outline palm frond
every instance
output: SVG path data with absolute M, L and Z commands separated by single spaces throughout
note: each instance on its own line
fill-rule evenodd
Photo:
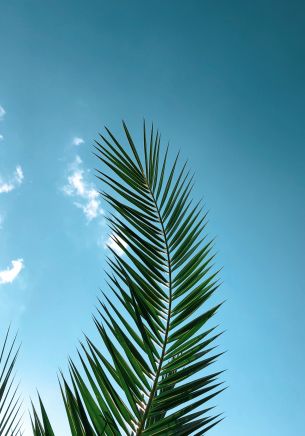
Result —
M 8 435 L 12 436 L 20 434 L 21 428 L 21 416 L 20 412 L 21 408 L 21 401 L 18 392 L 18 386 L 15 382 L 15 376 L 14 371 L 20 347 L 16 345 L 17 335 L 12 339 L 10 337 L 10 328 L 8 328 L 1 348 L 0 349 L 0 435 Z
M 201 209 L 200 203 L 194 204 L 190 197 L 193 186 L 193 179 L 185 164 L 180 167 L 179 156 L 168 166 L 168 147 L 162 156 L 160 134 L 152 128 L 148 134 L 144 123 L 143 136 L 143 151 L 138 151 L 125 123 L 123 123 L 127 146 L 120 143 L 107 128 L 108 137 L 101 135 L 95 146 L 95 154 L 105 169 L 97 169 L 97 177 L 111 190 L 100 192 L 113 211 L 107 216 L 112 240 L 108 262 L 110 269 L 107 273 L 110 292 L 105 292 L 94 319 L 102 344 L 98 346 L 86 337 L 79 354 L 81 365 L 79 369 L 70 359 L 71 386 L 62 376 L 61 388 L 72 435 L 79 435 L 191 435 L 202 435 L 222 420 L 214 411 L 209 401 L 224 389 L 218 379 L 221 373 L 208 369 L 222 353 L 215 353 L 214 342 L 219 335 L 208 323 L 221 305 L 207 306 L 208 301 L 219 286 L 217 274 L 213 267 L 212 241 L 208 241 L 205 233 L 206 215 Z
M 38 394 L 39 403 L 41 414 L 41 419 L 40 419 L 38 414 L 32 402 L 32 415 L 30 415 L 32 427 L 33 435 L 36 436 L 54 436 L 54 432 L 50 422 L 43 403 L 40 396 Z

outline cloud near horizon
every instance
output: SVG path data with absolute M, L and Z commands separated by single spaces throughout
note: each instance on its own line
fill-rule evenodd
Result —
M 0 194 L 2 193 L 6 193 L 10 192 L 16 188 L 17 186 L 21 185 L 24 179 L 24 176 L 22 168 L 20 165 L 17 165 L 13 176 L 9 181 L 5 182 L 0 178 Z
M 75 197 L 74 205 L 81 209 L 89 222 L 99 216 L 104 215 L 104 211 L 101 206 L 99 198 L 99 193 L 95 188 L 93 184 L 88 183 L 85 179 L 85 171 L 82 166 L 82 162 L 81 157 L 77 155 L 73 163 L 70 165 L 69 174 L 67 178 L 67 184 L 63 188 L 63 192 L 68 196 Z
M 4 270 L 0 271 L 0 285 L 12 283 L 17 277 L 20 273 L 23 268 L 24 268 L 24 262 L 22 258 L 14 260 L 11 261 L 11 266 Z

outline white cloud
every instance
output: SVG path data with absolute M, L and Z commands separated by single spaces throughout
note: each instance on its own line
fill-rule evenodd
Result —
M 0 194 L 2 193 L 6 193 L 10 192 L 15 189 L 18 185 L 22 184 L 24 177 L 23 171 L 20 165 L 17 165 L 14 174 L 9 181 L 4 182 L 0 176 Z
M 6 112 L 2 106 L 0 104 L 0 121 L 3 120 L 4 116 L 5 116 Z
M 121 257 L 124 255 L 124 251 L 122 247 L 118 244 L 118 242 L 123 245 L 124 248 L 126 248 L 128 244 L 121 238 L 116 235 L 117 234 L 112 233 L 106 241 L 104 245 L 104 248 L 111 248 L 117 255 Z
M 72 144 L 76 146 L 80 145 L 84 143 L 84 139 L 80 137 L 74 137 L 72 143 Z
M 81 158 L 77 155 L 74 162 L 70 166 L 69 173 L 70 173 L 67 179 L 67 184 L 63 188 L 64 193 L 69 196 L 73 197 L 77 200 L 73 203 L 82 210 L 88 221 L 91 221 L 99 216 L 104 214 L 104 212 L 100 205 L 99 194 L 93 185 L 89 183 L 85 180 L 85 171 L 82 167 L 82 162 Z
M 18 184 L 21 184 L 23 182 L 24 176 L 23 171 L 20 165 L 19 164 L 16 168 L 14 176 L 15 176 L 15 179 Z
M 0 194 L 3 193 L 7 193 L 11 191 L 16 187 L 11 183 L 2 182 L 0 178 Z
M 11 264 L 13 265 L 9 268 L 5 269 L 7 270 L 0 271 L 0 285 L 5 284 L 12 283 L 16 278 L 24 267 L 24 263 L 23 259 L 18 259 L 16 260 L 12 260 Z
M 4 138 L 4 137 L 1 133 L 0 135 L 0 140 L 1 142 Z

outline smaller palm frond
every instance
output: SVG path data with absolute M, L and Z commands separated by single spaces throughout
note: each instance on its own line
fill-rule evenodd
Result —
M 20 347 L 16 345 L 17 335 L 12 339 L 10 337 L 10 326 L 5 335 L 2 347 L 0 350 L 0 435 L 5 435 L 16 436 L 20 434 L 21 430 L 21 401 L 18 392 L 18 384 L 15 383 L 15 376 L 14 371 Z
M 33 435 L 36 436 L 55 436 L 54 432 L 51 425 L 44 406 L 40 396 L 38 393 L 38 395 L 40 412 L 41 412 L 41 419 L 39 416 L 32 402 L 32 415 L 30 415 L 31 422 L 32 426 Z

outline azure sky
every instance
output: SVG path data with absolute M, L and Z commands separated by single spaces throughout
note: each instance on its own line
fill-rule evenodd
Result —
M 227 417 L 222 424 L 211 431 L 211 436 L 272 436 L 301 435 L 304 427 L 305 390 L 304 261 L 305 231 L 305 6 L 303 1 L 174 1 L 75 1 L 1 0 L 0 7 L 0 331 L 2 335 L 11 321 L 23 345 L 17 369 L 26 406 L 38 387 L 59 436 L 67 433 L 57 382 L 58 368 L 67 369 L 67 356 L 74 356 L 83 331 L 96 338 L 91 317 L 100 288 L 104 290 L 108 232 L 105 222 L 106 206 L 98 193 L 101 188 L 93 169 L 100 165 L 93 153 L 93 142 L 105 125 L 121 136 L 120 120 L 125 119 L 139 143 L 143 117 L 160 129 L 164 143 L 169 142 L 173 155 L 179 149 L 196 173 L 195 197 L 203 196 L 209 215 L 208 234 L 216 236 L 217 266 L 225 266 L 221 274 L 223 283 L 217 298 L 227 300 L 216 319 L 227 332 L 219 341 L 221 350 L 228 350 L 218 363 L 219 368 L 227 369 L 225 377 L 229 389 L 217 399 L 217 409 Z

